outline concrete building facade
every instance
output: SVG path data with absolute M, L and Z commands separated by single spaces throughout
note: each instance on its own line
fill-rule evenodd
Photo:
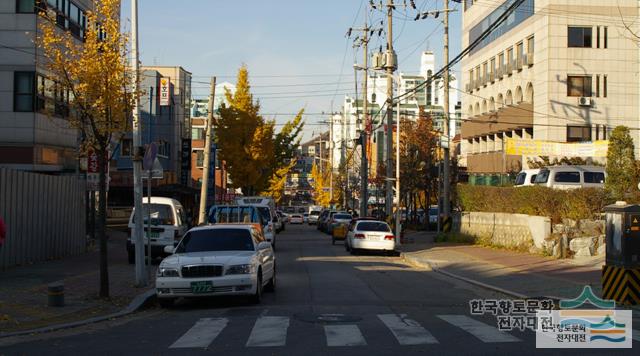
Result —
M 48 76 L 42 64 L 42 55 L 35 42 L 39 24 L 42 20 L 38 14 L 39 9 L 55 16 L 58 27 L 62 30 L 68 31 L 81 42 L 86 24 L 85 12 L 93 7 L 93 0 L 48 0 L 44 1 L 24 0 L 0 1 L 0 165 L 16 169 L 43 172 L 74 172 L 78 166 L 78 148 L 79 136 L 78 131 L 69 127 L 69 93 L 65 90 L 55 90 L 56 84 L 55 79 Z
M 462 62 L 464 93 L 462 97 L 463 118 L 461 149 L 469 174 L 513 173 L 525 167 L 528 157 L 505 154 L 504 141 L 511 138 L 557 142 L 588 142 L 607 139 L 609 131 L 619 124 L 630 127 L 636 146 L 636 156 L 639 148 L 638 106 L 638 44 L 622 23 L 628 23 L 637 34 L 638 4 L 637 0 L 621 0 L 616 2 L 587 0 L 578 3 L 568 0 L 525 0 L 508 19 L 477 46 Z M 514 1 L 467 0 L 464 4 L 463 19 L 463 48 L 474 42 Z

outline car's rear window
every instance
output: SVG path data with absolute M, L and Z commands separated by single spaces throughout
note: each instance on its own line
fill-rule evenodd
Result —
M 389 232 L 391 231 L 389 226 L 385 222 L 373 221 L 362 221 L 364 222 L 359 222 L 357 226 L 356 227 L 357 230 L 362 231 L 383 232 Z
M 143 203 L 142 207 L 143 215 L 143 220 L 146 225 L 148 223 L 149 213 L 150 215 L 152 225 L 174 225 L 174 217 L 171 205 L 165 204 L 159 204 L 153 203 L 149 205 Z M 132 222 L 135 223 L 135 214 L 133 214 Z
M 260 223 L 260 218 L 254 207 L 248 206 L 221 206 L 213 208 L 209 216 L 209 223 Z
M 187 232 L 176 249 L 176 253 L 187 253 L 213 251 L 254 251 L 254 246 L 250 231 L 247 229 L 205 229 Z
M 605 181 L 605 174 L 601 172 L 584 172 L 584 182 L 587 183 L 604 183 Z
M 272 220 L 269 208 L 267 207 L 258 207 L 258 209 L 262 217 L 265 226 L 269 224 L 267 223 L 272 221 Z
M 334 217 L 334 219 L 345 220 L 351 220 L 352 218 L 353 217 L 349 214 L 335 214 Z
M 310 214 L 310 215 L 315 216 L 321 215 L 319 214 L 322 212 L 318 211 L 312 211 Z
M 526 173 L 524 172 L 520 172 L 516 177 L 514 186 L 515 185 L 523 185 L 525 182 L 526 177 Z

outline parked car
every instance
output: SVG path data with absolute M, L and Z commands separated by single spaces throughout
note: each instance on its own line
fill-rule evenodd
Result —
M 324 209 L 320 215 L 319 214 L 317 225 L 317 229 L 321 231 L 325 231 L 326 223 L 327 219 L 328 219 L 330 214 L 332 211 L 325 209 L 325 211 Z M 334 214 L 335 212 L 335 211 L 333 212 Z
M 523 170 L 516 175 L 514 186 L 517 187 L 530 186 L 535 185 L 535 180 L 537 176 L 540 171 L 540 169 L 526 169 L 528 170 Z
M 173 246 L 189 228 L 188 219 L 185 211 L 182 205 L 177 200 L 164 197 L 151 197 L 149 202 L 149 198 L 145 197 L 142 204 L 143 228 L 143 232 L 145 248 L 145 255 L 148 255 L 148 239 L 147 234 L 149 219 L 150 218 L 151 227 L 149 233 L 151 248 L 151 258 L 161 257 L 165 257 L 164 250 L 165 246 Z M 128 257 L 128 263 L 135 264 L 135 209 L 133 209 L 129 218 L 128 226 L 130 233 L 127 239 L 126 246 Z
M 321 213 L 321 211 L 314 210 L 309 213 L 308 222 L 309 225 L 314 225 L 318 223 L 318 219 Z
M 279 230 L 277 230 L 277 232 L 281 232 L 285 230 L 286 229 L 286 225 L 289 221 L 288 215 L 284 213 L 281 211 L 277 211 L 276 213 L 278 217 L 279 221 Z
M 302 215 L 300 214 L 293 214 L 290 216 L 291 222 L 291 224 L 303 224 L 304 220 Z
M 156 291 L 159 304 L 163 307 L 170 307 L 178 297 L 204 297 L 224 295 L 249 295 L 254 303 L 260 303 L 263 289 L 274 290 L 276 285 L 276 260 L 271 244 L 265 240 L 260 231 L 250 224 L 223 224 L 197 227 L 188 231 L 175 248 L 171 246 L 165 246 L 165 252 L 172 255 L 163 260 L 158 267 L 156 279 Z
M 438 207 L 437 205 L 433 205 L 429 207 L 428 214 L 428 223 L 434 225 L 436 225 L 438 221 Z
M 386 222 L 377 220 L 359 220 L 351 224 L 347 233 L 347 237 L 345 243 L 345 249 L 355 255 L 360 250 L 375 250 L 389 252 L 393 252 L 395 249 L 395 237 L 392 232 L 390 227 Z
M 303 223 L 308 223 L 309 221 L 309 213 L 303 213 Z
M 550 166 L 541 169 L 535 179 L 535 184 L 556 189 L 596 188 L 604 188 L 604 184 L 606 179 L 606 175 L 605 168 L 600 166 L 574 165 L 563 165 L 559 166 Z
M 351 214 L 340 212 L 341 213 L 337 213 L 333 214 L 327 224 L 327 231 L 329 234 L 333 234 L 333 232 L 334 228 L 340 225 L 346 225 L 351 222 L 353 218 Z

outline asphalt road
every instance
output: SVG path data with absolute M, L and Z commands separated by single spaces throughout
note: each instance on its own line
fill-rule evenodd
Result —
M 0 355 L 107 355 L 213 354 L 230 355 L 390 355 L 447 354 L 451 355 L 500 354 L 614 354 L 620 353 L 632 354 L 633 350 L 541 350 L 535 348 L 535 334 L 529 331 L 504 333 L 497 330 L 495 316 L 470 316 L 468 303 L 471 299 L 504 297 L 443 276 L 434 272 L 414 268 L 404 263 L 399 257 L 370 254 L 355 256 L 348 255 L 341 242 L 332 247 L 330 237 L 307 225 L 288 225 L 286 231 L 278 235 L 278 285 L 275 293 L 265 293 L 262 304 L 257 306 L 240 299 L 215 299 L 182 301 L 170 310 L 153 308 L 127 318 L 79 329 L 20 339 L 10 345 L 0 339 Z

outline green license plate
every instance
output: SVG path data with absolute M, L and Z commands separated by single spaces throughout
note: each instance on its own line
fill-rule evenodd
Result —
M 159 232 L 155 231 L 157 232 L 151 231 L 149 234 L 150 238 L 158 238 L 159 236 Z
M 199 281 L 195 282 L 191 282 L 191 288 L 193 293 L 208 293 L 213 292 L 213 283 L 210 281 Z

